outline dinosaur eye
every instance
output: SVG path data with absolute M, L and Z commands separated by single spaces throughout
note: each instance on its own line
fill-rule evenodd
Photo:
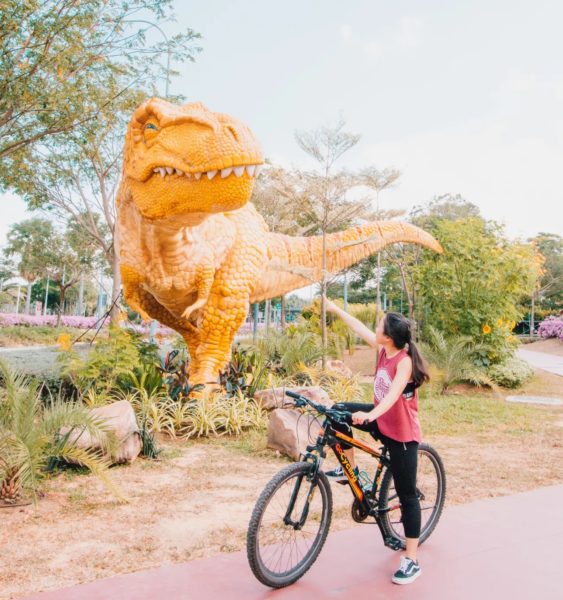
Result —
M 157 126 L 153 123 L 150 122 L 145 125 L 145 130 L 153 130 L 157 131 L 158 130 Z

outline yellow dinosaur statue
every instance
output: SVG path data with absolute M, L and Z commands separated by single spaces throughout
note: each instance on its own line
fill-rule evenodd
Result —
M 143 103 L 134 113 L 126 135 L 123 172 L 117 203 L 117 236 L 125 300 L 145 318 L 153 318 L 179 332 L 185 339 L 191 356 L 190 381 L 194 383 L 215 383 L 221 370 L 229 360 L 234 336 L 246 317 L 250 303 L 279 296 L 311 283 L 299 273 L 309 272 L 318 281 L 321 277 L 322 237 L 292 237 L 271 232 L 250 201 L 254 181 L 264 160 L 258 141 L 246 125 L 227 115 L 210 111 L 199 102 L 179 106 L 154 98 Z M 409 224 L 383 221 L 351 228 L 328 236 L 328 271 L 335 274 L 393 242 L 410 242 L 424 245 L 440 253 L 441 247 L 431 235 Z

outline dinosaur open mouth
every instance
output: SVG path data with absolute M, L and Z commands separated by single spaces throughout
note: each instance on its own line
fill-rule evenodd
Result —
M 219 174 L 222 179 L 226 178 L 232 175 L 236 177 L 241 177 L 245 172 L 251 177 L 257 177 L 263 166 L 260 164 L 253 164 L 251 165 L 238 165 L 218 170 L 213 170 L 191 173 L 185 172 L 177 168 L 169 166 L 160 166 L 153 169 L 153 174 L 158 174 L 163 178 L 171 178 L 186 177 L 190 179 L 200 180 L 202 176 L 206 176 L 210 180 Z

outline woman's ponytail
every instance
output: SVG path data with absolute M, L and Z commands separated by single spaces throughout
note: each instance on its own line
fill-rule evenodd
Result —
M 425 360 L 424 360 L 414 342 L 411 341 L 408 345 L 407 352 L 412 361 L 412 376 L 415 388 L 419 387 L 424 383 L 428 382 L 430 378 Z
M 410 321 L 400 313 L 389 312 L 385 316 L 383 325 L 384 333 L 393 340 L 395 346 L 399 349 L 407 348 L 407 352 L 412 361 L 412 375 L 415 389 L 430 380 L 426 364 L 418 349 L 412 340 L 411 327 Z

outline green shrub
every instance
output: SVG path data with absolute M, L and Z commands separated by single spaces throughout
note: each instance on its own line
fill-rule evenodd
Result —
M 104 421 L 91 415 L 82 404 L 54 399 L 47 407 L 42 402 L 37 382 L 14 372 L 0 361 L 2 385 L 0 389 L 0 499 L 15 502 L 22 496 L 30 495 L 35 499 L 45 473 L 60 461 L 69 461 L 86 467 L 99 477 L 115 495 L 122 496 L 107 472 L 111 462 L 97 451 L 79 448 L 69 441 L 70 433 L 76 429 L 87 431 L 92 437 L 101 441 L 107 454 L 111 454 L 115 447 L 115 438 Z M 61 427 L 71 428 L 66 435 L 60 435 Z
M 74 350 L 65 350 L 60 353 L 58 358 L 63 376 L 68 377 L 83 394 L 91 388 L 97 391 L 108 391 L 114 389 L 119 389 L 135 367 L 139 366 L 141 362 L 139 351 L 134 342 L 131 334 L 118 328 L 111 328 L 108 337 L 97 342 L 86 357 L 82 357 Z
M 435 372 L 438 376 L 438 382 L 433 382 L 439 386 L 439 391 L 444 393 L 452 384 L 466 382 L 476 385 L 490 385 L 491 381 L 486 372 L 474 362 L 475 352 L 480 350 L 480 345 L 474 343 L 470 337 L 466 336 L 453 337 L 449 338 L 433 327 L 428 327 L 426 343 L 422 345 L 423 355 L 436 367 Z
M 515 388 L 519 387 L 533 375 L 533 369 L 524 361 L 516 357 L 513 357 L 505 362 L 488 368 L 488 376 L 497 384 L 506 388 Z

